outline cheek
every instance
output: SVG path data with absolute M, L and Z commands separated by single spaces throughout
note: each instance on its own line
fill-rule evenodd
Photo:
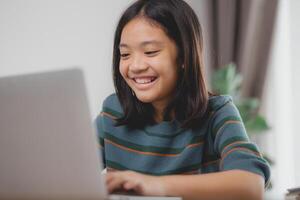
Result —
M 126 79 L 126 72 L 127 70 L 124 64 L 120 63 L 119 67 L 119 71 L 123 78 Z
M 119 67 L 119 71 L 124 80 L 128 85 L 130 87 L 131 87 L 130 84 L 130 79 L 128 77 L 128 69 L 127 65 L 120 63 Z
M 161 62 L 159 62 L 158 61 L 157 66 L 159 66 L 157 70 L 159 71 L 162 76 L 163 74 L 166 79 L 167 77 L 167 80 L 172 80 L 177 79 L 178 73 L 178 67 L 176 62 L 173 62 L 173 60 L 167 59 L 161 59 Z
M 160 68 L 158 70 L 164 73 L 169 73 L 170 75 L 177 71 L 177 62 L 176 57 L 169 52 L 165 52 L 161 54 L 161 55 L 154 58 L 150 61 L 149 60 L 149 64 L 151 62 L 152 65 L 158 67 L 156 68 Z
M 164 74 L 164 78 L 166 82 L 165 84 L 166 84 L 171 88 L 175 87 L 177 83 L 179 75 L 178 72 L 177 68 L 178 68 L 176 64 L 174 63 L 168 63 L 168 67 L 163 70 L 165 71 L 161 72 Z

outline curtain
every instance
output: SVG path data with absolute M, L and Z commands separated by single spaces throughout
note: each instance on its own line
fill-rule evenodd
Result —
M 243 75 L 242 94 L 244 96 L 261 98 L 268 69 L 268 63 L 272 40 L 273 31 L 276 17 L 278 0 L 208 0 L 200 2 L 208 10 L 204 15 L 200 16 L 200 20 L 203 25 L 205 46 L 207 52 L 205 56 L 207 60 L 206 63 L 209 72 L 222 67 L 232 62 L 237 65 L 237 70 Z

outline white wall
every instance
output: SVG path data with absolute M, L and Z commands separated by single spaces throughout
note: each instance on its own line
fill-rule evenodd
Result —
M 275 151 L 275 166 L 273 167 L 274 171 L 273 178 L 274 176 L 274 190 L 279 193 L 285 193 L 287 188 L 295 186 L 295 179 L 294 150 L 292 144 L 294 140 L 293 139 L 292 114 L 292 94 L 291 71 L 291 54 L 290 56 L 291 48 L 291 40 L 290 36 L 291 32 L 290 27 L 291 27 L 289 14 L 290 6 L 289 1 L 280 1 L 279 5 L 277 23 L 275 27 L 274 42 L 272 51 L 269 76 L 271 80 L 269 91 L 270 94 L 268 107 L 272 115 L 270 120 L 272 129 L 271 132 L 275 138 L 273 145 L 276 146 Z
M 111 72 L 111 68 L 113 36 L 117 21 L 121 13 L 132 0 L 116 0 L 110 1 L 88 0 L 24 0 L 0 0 L 0 76 L 4 76 L 17 74 L 66 68 L 74 66 L 80 66 L 85 72 L 91 110 L 93 117 L 100 111 L 101 104 L 104 98 L 109 94 L 113 92 L 113 86 Z
M 292 118 L 293 122 L 294 132 L 293 131 L 294 137 L 294 154 L 296 155 L 294 159 L 295 161 L 295 169 L 297 169 L 295 175 L 296 180 L 296 185 L 300 187 L 300 147 L 299 143 L 300 139 L 300 135 L 298 130 L 299 126 L 300 118 L 300 77 L 300 39 L 300 11 L 299 13 L 300 5 L 300 0 L 292 0 L 290 4 L 290 10 L 291 36 L 291 55 L 292 85 L 292 89 L 293 97 L 292 95 L 293 114 Z
M 300 24 L 299 20 L 300 16 L 299 10 L 300 6 L 300 1 L 295 0 L 289 1 L 279 1 L 278 15 L 274 38 L 272 53 L 270 61 L 270 70 L 267 84 L 266 105 L 268 120 L 271 124 L 270 136 L 268 138 L 268 144 L 270 153 L 275 159 L 275 164 L 273 167 L 273 176 L 274 190 L 273 188 L 274 197 L 285 194 L 288 188 L 300 186 L 300 145 L 299 147 L 300 136 L 298 130 L 300 107 L 299 101 L 300 97 L 300 59 L 300 47 Z

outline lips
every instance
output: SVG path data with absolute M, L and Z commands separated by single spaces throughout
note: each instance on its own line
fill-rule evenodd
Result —
M 150 77 L 136 77 L 132 78 L 133 81 L 138 84 L 148 84 L 155 81 L 157 77 L 152 76 Z
M 131 78 L 134 88 L 136 88 L 136 89 L 144 91 L 150 89 L 154 86 L 158 79 L 158 77 L 156 76 L 142 76 L 138 77 L 133 77 Z

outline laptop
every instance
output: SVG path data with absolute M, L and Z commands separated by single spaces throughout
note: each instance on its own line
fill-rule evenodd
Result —
M 88 105 L 83 73 L 80 69 L 68 69 L 64 70 L 6 77 L 0 78 L 0 194 L 0 199 L 51 199 L 55 200 L 70 199 L 74 200 L 81 199 L 97 200 L 108 199 L 137 200 L 141 199 L 180 200 L 176 197 L 147 197 L 124 195 L 108 195 L 103 177 L 101 161 L 95 129 L 92 125 L 92 121 Z

